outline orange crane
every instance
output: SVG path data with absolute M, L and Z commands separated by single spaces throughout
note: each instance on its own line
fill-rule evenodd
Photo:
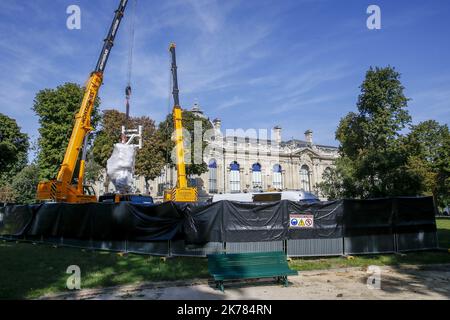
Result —
M 75 124 L 65 154 L 64 159 L 61 165 L 56 179 L 39 183 L 37 193 L 37 199 L 43 201 L 48 201 L 77 203 L 96 202 L 97 199 L 92 187 L 83 185 L 86 152 L 87 138 L 89 134 L 93 129 L 91 126 L 91 115 L 98 92 L 103 80 L 103 74 L 118 30 L 128 2 L 128 0 L 121 0 L 112 22 L 99 57 L 97 63 L 95 70 L 91 73 L 87 83 L 83 99 L 79 110 L 75 117 Z M 80 164 L 77 184 L 72 183 L 74 172 L 78 161 L 80 150 L 85 146 Z

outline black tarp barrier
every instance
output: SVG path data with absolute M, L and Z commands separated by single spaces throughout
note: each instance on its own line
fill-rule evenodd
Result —
M 391 199 L 359 200 L 344 200 L 307 204 L 284 200 L 278 202 L 259 204 L 224 201 L 208 204 L 176 204 L 169 202 L 153 206 L 139 205 L 124 202 L 119 204 L 96 203 L 88 204 L 48 204 L 29 206 L 10 206 L 1 209 L 0 234 L 44 238 L 58 238 L 97 241 L 155 241 L 184 240 L 186 244 L 203 244 L 211 242 L 229 243 L 275 241 L 313 239 L 335 239 L 343 237 L 378 236 L 402 233 L 436 232 L 433 203 L 431 198 L 393 198 Z M 313 217 L 313 228 L 298 228 L 290 227 L 290 219 L 291 215 L 305 215 Z
M 0 208 L 0 235 L 5 235 L 17 237 L 23 236 L 28 230 L 32 222 L 36 212 L 40 207 L 40 205 L 9 205 L 4 207 Z
M 185 230 L 185 238 L 188 243 L 224 242 L 255 242 L 274 241 L 290 239 L 335 238 L 342 236 L 342 218 L 343 214 L 342 201 L 335 201 L 310 204 L 306 203 L 299 203 L 286 200 L 265 204 L 255 204 L 226 201 L 220 201 L 206 206 L 192 205 L 186 205 L 181 209 L 188 211 L 194 220 L 195 230 Z M 314 228 L 289 228 L 289 219 L 291 214 L 305 214 L 314 216 Z
M 187 223 L 192 220 L 182 215 L 173 203 L 168 202 L 157 206 L 136 205 L 124 202 L 117 204 L 102 203 L 76 204 L 61 203 L 55 204 L 44 204 L 39 210 L 26 235 L 37 237 L 58 237 L 78 239 L 107 240 L 161 241 L 174 239 L 181 233 L 183 224 Z
M 407 233 L 430 232 L 436 232 L 436 225 L 433 198 L 429 197 L 414 198 L 410 197 L 401 197 L 392 199 L 393 211 L 394 212 L 393 225 L 394 232 L 398 234 Z
M 186 242 L 200 244 L 208 242 L 240 242 L 273 241 L 286 239 L 288 228 L 288 208 L 289 201 L 286 200 L 267 204 L 253 204 L 228 201 L 221 201 L 207 205 L 189 205 L 179 206 L 179 209 L 184 211 L 189 216 L 193 218 L 193 224 L 189 226 L 185 225 L 184 234 Z
M 143 241 L 158 241 L 178 239 L 182 239 L 183 237 L 182 231 L 185 224 L 192 228 L 192 218 L 183 210 L 178 210 L 174 203 L 170 202 L 166 202 L 155 206 L 138 205 L 127 203 L 120 204 L 121 208 L 121 215 L 126 223 L 126 227 L 128 234 L 128 239 Z
M 288 201 L 288 211 L 289 215 L 313 215 L 313 228 L 289 228 L 288 237 L 290 239 L 329 239 L 342 237 L 343 221 L 343 203 L 342 199 L 337 201 L 315 203 L 304 203 L 306 204 Z
M 344 199 L 344 236 L 349 237 L 355 236 L 376 235 L 385 235 L 398 233 L 436 232 L 436 225 L 434 211 L 434 206 L 432 197 L 398 197 L 394 198 L 389 198 L 362 200 Z
M 282 201 L 260 205 L 226 201 L 222 201 L 223 229 L 225 242 L 258 242 L 284 240 L 287 236 L 289 218 L 287 209 L 289 201 L 284 200 Z
M 343 200 L 344 212 L 344 236 L 349 237 L 373 235 L 393 234 L 393 220 L 392 199 L 382 199 L 360 200 L 347 199 Z
M 177 208 L 187 216 L 191 217 L 192 223 L 183 224 L 183 233 L 186 243 L 191 244 L 204 244 L 208 242 L 224 242 L 223 206 L 223 201 L 207 204 L 177 204 Z

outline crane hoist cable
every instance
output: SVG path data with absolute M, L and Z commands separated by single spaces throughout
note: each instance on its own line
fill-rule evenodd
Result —
M 127 84 L 125 89 L 126 109 L 126 120 L 130 119 L 129 118 L 130 108 L 130 101 L 132 92 L 131 83 L 133 59 L 134 40 L 135 36 L 135 18 L 136 14 L 137 0 L 132 1 L 132 12 L 130 17 L 129 28 L 128 58 L 127 71 Z

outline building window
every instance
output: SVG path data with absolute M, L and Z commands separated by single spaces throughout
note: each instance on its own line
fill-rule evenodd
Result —
M 282 170 L 281 165 L 277 164 L 276 163 L 273 167 L 273 180 L 272 185 L 273 183 L 273 188 L 277 189 L 281 189 L 283 188 L 282 183 Z
M 233 161 L 230 165 L 229 182 L 230 180 L 230 192 L 235 192 L 233 193 L 240 192 L 240 165 L 235 161 Z
M 258 163 L 256 163 L 252 165 L 252 186 L 253 190 L 261 190 L 262 188 L 262 180 L 261 165 Z
M 301 189 L 303 189 L 305 191 L 310 192 L 311 188 L 310 187 L 310 171 L 308 166 L 307 165 L 303 165 L 300 170 L 300 183 Z
M 214 194 L 218 192 L 217 187 L 217 163 L 215 159 L 211 159 L 209 162 L 208 166 L 209 172 L 209 193 L 210 193 Z

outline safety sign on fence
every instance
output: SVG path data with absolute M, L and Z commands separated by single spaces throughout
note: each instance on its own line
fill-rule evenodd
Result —
M 314 216 L 312 215 L 305 215 L 291 214 L 290 217 L 290 228 L 313 228 L 314 226 Z

